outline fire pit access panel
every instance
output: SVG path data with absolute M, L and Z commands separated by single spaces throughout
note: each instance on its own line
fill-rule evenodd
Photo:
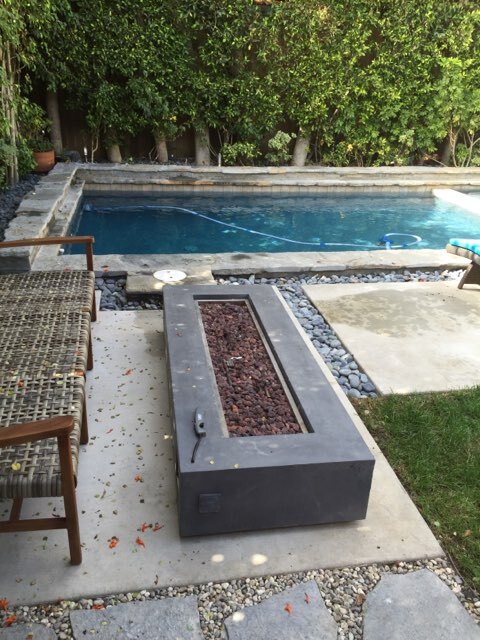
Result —
M 289 316 L 273 287 L 261 286 L 167 286 L 164 290 L 165 334 L 177 463 L 178 497 L 180 532 L 183 536 L 353 520 L 365 518 L 374 464 L 374 458 L 358 432 L 353 422 Z M 246 437 L 228 437 L 225 431 L 225 421 L 202 323 L 199 303 L 206 300 L 220 302 L 230 300 L 246 301 L 251 310 L 308 432 Z

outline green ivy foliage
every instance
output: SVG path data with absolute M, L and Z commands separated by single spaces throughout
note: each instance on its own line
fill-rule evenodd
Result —
M 32 155 L 28 148 L 26 139 L 30 133 L 23 128 L 27 120 L 26 113 L 30 114 L 29 127 L 35 119 L 37 125 L 43 116 L 43 124 L 47 124 L 44 112 L 27 98 L 27 93 L 31 87 L 29 70 L 34 69 L 39 59 L 39 44 L 45 31 L 56 18 L 57 0 L 3 0 L 0 4 L 0 177 L 0 188 L 5 187 L 8 181 L 12 182 L 32 169 Z
M 334 165 L 397 165 L 428 162 L 451 163 L 460 166 L 480 163 L 480 9 L 476 0 L 272 0 L 270 5 L 259 5 L 253 0 L 116 0 L 4 0 L 0 7 L 0 44 L 10 42 L 15 49 L 23 85 L 28 88 L 29 77 L 51 89 L 60 89 L 67 105 L 83 111 L 92 136 L 109 145 L 145 129 L 171 140 L 188 128 L 206 126 L 219 133 L 213 143 L 226 162 L 275 161 L 270 157 L 262 158 L 259 149 L 267 149 L 277 130 L 311 137 L 314 161 Z M 6 119 L 0 115 L 0 133 L 5 157 L 9 157 Z M 289 154 L 285 151 L 276 161 L 287 162 Z

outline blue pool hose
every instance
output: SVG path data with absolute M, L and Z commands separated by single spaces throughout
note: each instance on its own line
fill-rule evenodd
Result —
M 101 207 L 97 208 L 90 204 L 85 204 L 84 209 L 90 212 L 109 213 L 121 210 L 176 210 L 181 211 L 202 218 L 211 222 L 241 231 L 274 239 L 289 243 L 312 246 L 325 247 L 329 246 L 344 247 L 358 247 L 359 244 L 338 243 L 324 242 L 310 242 L 291 239 L 265 233 L 215 219 L 204 214 L 186 208 L 170 205 L 145 205 L 110 207 Z M 414 234 L 394 233 L 387 233 L 378 241 L 388 250 L 393 249 L 407 248 L 416 244 L 423 239 L 419 236 Z M 408 238 L 412 241 L 396 245 L 392 243 L 391 238 L 396 237 Z M 369 243 L 360 245 L 366 248 L 373 249 L 378 249 L 383 248 L 383 246 L 368 244 Z

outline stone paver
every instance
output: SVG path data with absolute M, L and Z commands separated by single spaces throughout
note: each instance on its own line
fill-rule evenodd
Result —
M 312 580 L 289 589 L 266 600 L 260 604 L 237 611 L 225 621 L 228 640 L 242 640 L 265 639 L 269 638 L 277 640 L 337 640 L 337 626 L 327 609 L 320 594 L 317 584 Z
M 127 279 L 126 288 L 126 292 L 127 296 L 160 294 L 166 284 L 180 284 L 184 285 L 203 284 L 216 284 L 211 271 L 209 268 L 197 267 L 193 266 L 192 268 L 184 270 L 186 276 L 183 281 L 165 283 L 157 279 L 152 275 L 129 275 Z M 163 264 L 159 262 L 158 270 L 163 269 Z
M 386 575 L 368 596 L 365 605 L 364 632 L 364 640 L 480 640 L 480 628 L 465 610 L 451 590 L 434 574 L 426 569 L 413 573 L 402 575 Z
M 57 640 L 57 635 L 53 630 L 41 624 L 23 624 L 8 628 L 0 629 L 0 640 Z
M 123 604 L 103 610 L 84 610 L 72 611 L 70 615 L 74 639 L 79 640 L 87 637 L 102 640 L 118 640 L 138 638 L 145 640 L 203 640 L 203 636 L 200 626 L 196 597 L 189 596 L 185 598 L 169 598 L 164 600 Z
M 329 285 L 306 285 L 303 290 L 337 334 L 339 339 L 382 394 L 445 391 L 480 384 L 480 349 L 477 338 L 480 325 L 480 299 L 478 286 L 458 290 L 456 281 L 442 282 L 387 282 Z

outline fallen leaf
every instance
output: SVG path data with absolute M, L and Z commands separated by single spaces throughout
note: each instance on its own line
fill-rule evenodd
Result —
M 103 604 L 93 604 L 92 607 L 93 610 L 101 610 L 105 608 Z
M 23 380 L 18 380 L 17 385 L 19 388 L 23 388 L 24 386 L 24 384 Z
M 113 536 L 109 541 L 109 547 L 110 549 L 114 549 L 118 544 L 119 543 L 119 539 L 117 537 Z
M 3 627 L 5 628 L 10 626 L 16 621 L 17 617 L 15 614 L 13 614 L 4 621 Z
M 305 603 L 308 604 L 310 603 L 310 597 L 305 591 Z
M 284 610 L 289 614 L 287 615 L 291 615 L 293 608 L 290 602 L 287 602 L 285 605 Z
M 463 537 L 465 538 L 468 537 L 472 535 L 472 531 L 469 529 L 468 529 L 463 533 Z
M 136 475 L 134 479 L 136 482 L 140 482 L 143 483 L 144 481 L 142 476 L 140 475 Z
M 140 529 L 143 534 L 150 526 L 145 522 L 141 525 Z
M 366 600 L 366 596 L 363 594 L 358 593 L 357 595 L 356 593 L 356 603 L 358 606 L 362 605 L 365 600 Z
M 7 612 L 8 610 L 9 604 L 9 600 L 5 598 L 4 599 L 0 599 L 0 610 Z
M 112 432 L 113 430 L 113 428 L 109 428 L 111 429 L 108 429 L 106 433 L 108 434 Z
M 161 525 L 157 522 L 156 522 L 152 529 L 154 532 L 158 531 L 162 529 L 164 525 Z
M 19 471 L 21 468 L 21 464 L 17 462 L 13 462 L 15 463 L 12 463 L 11 467 L 13 471 Z
M 158 586 L 159 581 L 159 577 L 157 573 L 155 577 L 154 584 L 156 586 Z
M 145 548 L 145 544 L 141 538 L 139 537 L 136 538 L 136 544 L 139 546 L 143 546 L 141 547 Z
M 127 375 L 131 375 L 132 371 L 132 369 L 127 369 L 124 374 L 124 375 L 129 376 Z

